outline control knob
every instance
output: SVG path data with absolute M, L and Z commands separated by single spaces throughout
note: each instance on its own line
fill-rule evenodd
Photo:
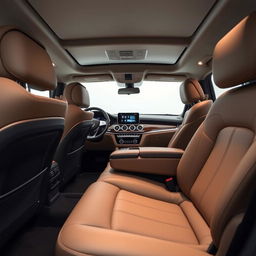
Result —
M 129 131 L 135 131 L 136 128 L 135 125 L 130 125 L 129 129 L 131 130 Z
M 142 131 L 143 130 L 143 126 L 142 125 L 138 125 L 137 128 L 138 131 Z

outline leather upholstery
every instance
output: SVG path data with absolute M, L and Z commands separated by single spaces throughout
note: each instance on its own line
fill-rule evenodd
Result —
M 29 84 L 33 88 L 39 90 L 54 90 L 56 87 L 56 81 L 57 83 L 55 72 L 50 58 L 44 48 L 32 39 L 22 32 L 15 28 L 9 27 L 0 27 L 0 75 L 7 78 L 24 82 Z
M 65 118 L 65 125 L 63 134 L 63 138 L 70 132 L 73 127 L 82 122 L 87 120 L 91 120 L 92 119 L 94 115 L 93 112 L 85 111 L 84 111 L 79 107 L 75 105 L 71 104 L 68 104 L 68 106 Z
M 67 104 L 63 101 L 45 97 L 37 96 L 30 93 L 13 80 L 21 81 L 27 83 L 33 88 L 40 90 L 53 90 L 56 86 L 56 78 L 50 57 L 42 46 L 21 31 L 15 28 L 7 26 L 0 27 L 0 92 L 0 128 L 19 122 L 26 120 L 48 117 L 50 118 L 57 117 L 63 118 L 66 113 L 66 108 Z
M 122 189 L 122 186 L 117 186 L 104 182 L 97 182 L 89 188 L 66 222 L 64 227 L 60 233 L 57 245 L 57 255 L 144 255 L 166 255 L 181 256 L 193 255 L 198 256 L 208 255 L 200 250 L 204 250 L 208 243 L 201 242 L 191 227 L 188 218 L 193 218 L 192 216 L 188 217 L 182 209 L 183 205 L 170 204 L 165 202 L 146 197 L 141 194 L 135 194 L 129 191 Z M 202 226 L 202 229 L 206 228 L 206 235 L 209 236 L 209 230 L 201 218 L 199 222 Z
M 113 169 L 121 171 L 133 172 L 142 173 L 148 173 L 162 175 L 171 176 L 175 176 L 178 164 L 183 153 L 183 150 L 180 149 L 160 147 L 141 147 L 137 149 L 117 150 L 112 153 L 110 157 L 110 164 Z
M 85 111 L 80 108 L 83 107 L 89 107 L 90 100 L 89 99 L 89 95 L 85 87 L 78 83 L 72 83 L 67 85 L 64 91 L 64 96 L 68 103 L 68 107 L 67 112 L 65 116 L 65 123 L 63 135 L 60 143 L 55 154 L 54 159 L 58 164 L 60 168 L 61 176 L 60 178 L 61 182 L 60 186 L 61 190 L 81 169 L 82 159 L 85 143 L 86 140 L 92 126 L 93 112 Z
M 189 143 L 192 137 L 198 128 L 205 119 L 205 118 L 211 107 L 213 103 L 211 100 L 204 100 L 206 101 L 199 102 L 191 107 L 188 111 L 186 111 L 182 124 L 180 125 L 168 144 L 168 147 L 173 148 L 178 148 L 185 149 Z
M 216 245 L 218 245 L 221 235 L 225 226 L 230 218 L 244 210 L 252 188 L 255 186 L 255 156 L 256 144 L 255 140 L 256 126 L 255 120 L 256 112 L 255 100 L 256 94 L 255 85 L 252 85 L 230 90 L 221 97 L 217 99 L 210 111 L 204 123 L 198 130 L 186 150 L 179 164 L 177 173 L 180 186 L 185 194 L 190 197 L 211 227 L 211 231 Z M 193 158 L 193 164 L 190 163 Z
M 63 136 L 64 138 L 72 128 L 78 124 L 83 121 L 90 120 L 93 118 L 93 112 L 85 111 L 80 108 L 83 107 L 89 107 L 90 103 L 89 96 L 88 92 L 85 87 L 78 83 L 71 83 L 65 87 L 64 93 L 64 97 L 65 97 L 68 103 L 68 108 L 67 113 L 65 119 L 65 126 Z
M 205 95 L 198 81 L 194 79 L 187 79 L 181 84 L 180 89 L 180 95 L 181 101 L 185 104 L 190 104 L 197 103 L 197 102 L 205 100 Z
M 255 79 L 256 53 L 255 45 L 256 45 L 255 27 L 256 13 L 254 12 L 249 16 L 245 18 L 236 26 L 220 40 L 215 48 L 213 56 L 213 76 L 215 84 L 221 88 L 226 88 L 246 82 L 250 81 Z
M 206 100 L 205 101 L 206 97 L 198 81 L 190 78 L 186 80 L 181 84 L 180 89 L 180 98 L 184 104 L 192 104 L 191 109 L 187 110 L 184 116 L 182 124 L 178 128 L 172 137 L 167 147 L 174 148 L 180 148 L 184 150 L 187 146 L 195 132 L 204 120 L 208 112 L 212 105 L 212 100 Z
M 90 106 L 90 103 L 89 94 L 85 87 L 79 83 L 72 83 L 68 85 L 67 85 L 64 91 L 64 96 L 69 104 L 75 105 L 79 107 L 83 107 L 86 108 Z
M 0 117 L 0 128 L 13 124 L 13 123 L 31 119 L 49 117 L 60 117 L 64 118 L 66 111 L 66 102 L 59 100 L 34 95 L 28 92 L 22 87 L 17 83 L 7 78 L 2 77 L 0 80 Z
M 235 230 L 241 220 L 241 215 L 245 210 L 251 195 L 256 185 L 256 83 L 245 86 L 231 89 L 216 100 L 209 112 L 205 120 L 198 129 L 185 151 L 177 168 L 177 180 L 182 192 L 178 193 L 164 192 L 163 185 L 143 179 L 117 173 L 111 174 L 111 170 L 101 176 L 99 181 L 91 186 L 76 207 L 59 234 L 57 255 L 180 255 L 192 256 L 197 248 L 196 255 L 201 255 L 201 250 L 205 251 L 212 238 L 214 245 L 225 251 L 223 242 L 229 243 L 231 238 L 226 235 L 233 236 Z M 220 87 L 230 87 L 230 74 L 238 72 L 237 67 L 242 71 L 242 81 L 256 79 L 256 72 L 253 76 L 250 70 L 255 69 L 255 60 L 243 61 L 236 63 L 230 62 L 230 55 L 224 51 L 214 55 L 221 68 L 214 68 L 215 76 L 222 81 Z M 238 49 L 237 56 L 241 56 L 245 50 L 255 55 L 255 44 L 247 43 L 253 36 L 256 28 L 255 13 L 243 21 L 228 34 L 228 38 L 236 39 L 240 41 L 226 40 L 224 50 L 231 49 Z M 176 215 L 171 218 L 167 209 Z M 172 225 L 183 226 L 182 231 Z M 226 76 L 223 72 L 224 68 L 229 69 Z M 185 218 L 190 224 L 188 228 L 185 223 Z M 237 80 L 235 75 L 233 87 Z M 220 44 L 215 48 L 219 50 Z M 171 232 L 175 231 L 176 235 Z
M 3 26 L 0 30 L 0 164 L 1 168 L 0 199 L 1 216 L 0 225 L 0 247 L 18 229 L 36 213 L 37 211 L 45 202 L 48 185 L 49 167 L 53 159 L 53 155 L 60 140 L 64 125 L 64 118 L 66 111 L 66 102 L 44 97 L 37 96 L 30 93 L 15 81 L 27 83 L 36 89 L 43 90 L 55 89 L 56 83 L 56 78 L 50 57 L 42 47 L 32 39 L 17 29 Z

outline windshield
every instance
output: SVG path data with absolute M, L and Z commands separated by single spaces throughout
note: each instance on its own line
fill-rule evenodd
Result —
M 102 82 L 86 83 L 82 84 L 87 88 L 90 96 L 90 105 L 93 107 L 98 107 L 103 109 L 111 114 L 116 114 L 120 112 L 137 112 L 141 114 L 169 114 L 178 115 L 182 113 L 184 106 L 180 99 L 179 92 L 179 87 L 182 82 L 166 82 L 144 81 L 140 88 L 140 94 L 123 95 L 119 95 L 118 92 L 119 88 L 114 80 L 110 82 Z

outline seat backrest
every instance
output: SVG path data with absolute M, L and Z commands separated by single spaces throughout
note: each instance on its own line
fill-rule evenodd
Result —
M 244 211 L 256 182 L 256 142 L 255 138 L 256 132 L 256 84 L 245 85 L 229 90 L 216 100 L 211 109 L 204 122 L 197 131 L 187 148 L 180 162 L 177 175 L 179 184 L 182 190 L 193 202 L 211 228 L 214 244 L 218 246 L 223 232 L 231 218 L 238 215 Z M 254 13 L 242 21 L 224 37 L 219 42 L 215 48 L 213 58 L 213 74 L 215 83 L 220 87 L 230 87 L 256 79 L 256 74 L 255 70 L 256 64 L 256 38 L 255 34 L 256 24 L 256 13 Z
M 68 107 L 67 112 L 65 118 L 65 126 L 63 136 L 61 141 L 56 152 L 54 159 L 58 164 L 60 169 L 61 177 L 61 187 L 64 187 L 74 176 L 74 175 L 78 173 L 81 168 L 81 163 L 83 151 L 86 139 L 92 125 L 93 112 L 85 111 L 81 109 L 81 107 L 86 108 L 90 106 L 90 101 L 88 92 L 85 87 L 78 83 L 72 83 L 67 85 L 64 91 L 64 97 L 68 103 Z
M 209 110 L 212 105 L 212 100 L 206 100 L 206 97 L 198 81 L 194 79 L 187 79 L 181 84 L 180 89 L 180 96 L 183 103 L 193 105 L 185 114 L 182 124 L 180 125 L 170 141 L 168 147 L 179 148 L 185 150 L 192 137 L 198 128 L 204 120 Z
M 30 217 L 34 214 L 43 201 L 46 193 L 48 172 L 55 151 L 62 134 L 64 126 L 64 119 L 66 108 L 66 103 L 61 101 L 44 97 L 36 96 L 28 92 L 15 81 L 20 81 L 28 84 L 33 88 L 40 90 L 50 90 L 55 88 L 56 82 L 56 76 L 50 58 L 44 48 L 24 33 L 14 28 L 8 27 L 1 27 L 0 32 L 0 149 L 0 206 L 1 210 L 0 229 L 0 245 L 4 243 L 14 231 Z

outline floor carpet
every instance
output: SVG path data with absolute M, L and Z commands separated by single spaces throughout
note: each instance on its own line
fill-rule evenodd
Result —
M 10 241 L 7 248 L 2 256 L 54 256 L 56 242 L 57 238 L 60 228 L 54 227 L 34 227 L 24 232 L 13 241 Z
M 65 188 L 63 192 L 68 193 L 84 193 L 84 191 L 88 188 L 90 184 L 94 183 L 98 178 L 100 176 L 101 172 L 83 172 L 75 177 L 75 179 Z

